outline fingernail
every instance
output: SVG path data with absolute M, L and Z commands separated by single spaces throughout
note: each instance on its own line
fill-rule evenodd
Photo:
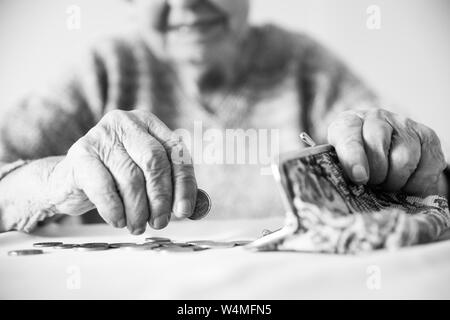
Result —
M 365 169 L 362 165 L 354 165 L 352 169 L 352 173 L 354 181 L 358 183 L 366 183 L 368 179 L 368 175 L 366 170 Z
M 126 220 L 124 219 L 122 219 L 117 222 L 117 227 L 120 228 L 124 228 L 126 225 Z
M 153 227 L 156 229 L 161 229 L 168 225 L 168 216 L 166 215 L 162 215 L 164 216 L 159 216 L 154 219 L 153 223 Z
M 191 203 L 190 201 L 186 199 L 181 199 L 177 204 L 176 209 L 176 213 L 181 216 L 189 216 L 192 212 L 192 208 Z
M 142 234 L 145 230 L 141 228 L 136 228 L 138 229 L 134 229 L 132 232 L 133 235 L 138 235 Z

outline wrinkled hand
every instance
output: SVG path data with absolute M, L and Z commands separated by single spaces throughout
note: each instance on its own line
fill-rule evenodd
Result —
M 144 233 L 147 221 L 155 229 L 165 228 L 173 211 L 177 217 L 187 217 L 191 215 L 195 204 L 197 188 L 193 167 L 189 157 L 186 149 L 175 134 L 168 129 L 158 118 L 149 112 L 139 111 L 121 111 L 117 110 L 108 113 L 84 136 L 71 147 L 66 156 L 55 168 L 51 177 L 53 189 L 58 189 L 53 201 L 59 212 L 75 215 L 82 214 L 95 206 L 102 217 L 107 223 L 120 228 L 127 226 L 132 234 Z
M 339 115 L 335 121 L 328 127 L 328 140 L 335 148 L 338 156 L 346 174 L 354 183 L 376 185 L 387 191 L 403 191 L 408 194 L 422 196 L 439 193 L 438 182 L 442 177 L 446 165 L 439 139 L 434 131 L 426 126 L 385 110 L 380 109 L 368 111 L 347 111 Z

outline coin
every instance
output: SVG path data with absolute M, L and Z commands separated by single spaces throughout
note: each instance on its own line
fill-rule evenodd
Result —
M 205 217 L 209 212 L 211 208 L 211 200 L 209 196 L 205 191 L 201 189 L 197 189 L 197 196 L 195 205 L 193 213 L 189 218 L 189 219 L 194 220 L 199 220 Z
M 27 249 L 25 250 L 13 250 L 8 252 L 8 255 L 11 256 L 16 256 L 33 255 L 42 254 L 44 253 L 43 250 L 37 249 Z
M 193 245 L 189 247 L 195 250 L 193 251 L 200 251 L 212 249 L 209 247 L 205 247 Z
M 109 244 L 107 243 L 84 243 L 75 248 L 76 250 L 81 251 L 94 251 L 105 250 L 109 249 Z
M 196 249 L 192 247 L 185 247 L 173 246 L 165 247 L 167 246 L 163 246 L 156 248 L 155 251 L 162 252 L 191 252 L 196 251 Z
M 244 246 L 252 242 L 253 241 L 243 240 L 241 241 L 234 241 L 235 246 Z
M 156 243 L 145 243 L 143 244 L 136 244 L 119 247 L 119 249 L 123 250 L 138 251 L 147 250 L 151 250 L 160 247 L 160 245 Z
M 55 246 L 54 245 L 53 249 L 73 249 L 78 247 L 80 245 L 74 244 L 60 244 Z
M 171 242 L 169 243 L 161 243 L 162 246 L 171 246 L 186 247 L 190 247 L 194 245 L 188 243 L 182 242 Z
M 149 237 L 145 239 L 145 241 L 150 242 L 154 242 L 161 243 L 166 242 L 170 242 L 172 241 L 168 238 L 160 237 Z
M 212 248 L 231 248 L 235 246 L 234 242 L 221 242 L 206 240 L 198 240 L 194 241 L 190 241 L 187 243 L 201 247 Z
M 209 248 L 201 246 L 199 246 L 184 242 L 172 242 L 168 243 L 160 243 L 158 247 L 153 250 L 158 251 L 163 251 L 168 250 L 166 251 L 181 252 L 197 251 L 204 250 L 209 249 Z
M 37 243 L 34 243 L 33 246 L 36 247 L 55 247 L 55 246 L 63 244 L 62 242 L 41 242 Z
M 158 243 L 154 242 L 154 244 L 157 244 L 162 247 L 176 247 L 181 246 L 177 244 L 172 242 L 162 242 Z M 151 241 L 150 243 L 152 243 Z
M 109 248 L 115 249 L 113 248 L 119 248 L 123 247 L 132 246 L 136 245 L 136 243 L 111 243 L 109 244 Z

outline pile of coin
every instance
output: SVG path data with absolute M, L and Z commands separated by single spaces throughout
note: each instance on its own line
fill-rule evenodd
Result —
M 8 252 L 8 255 L 13 256 L 35 255 L 44 253 L 44 249 L 71 249 L 79 251 L 95 251 L 112 249 L 135 250 L 133 251 L 145 250 L 149 250 L 165 252 L 179 252 L 198 251 L 213 248 L 220 248 L 231 247 L 244 244 L 242 241 L 231 243 L 222 243 L 210 241 L 204 241 L 199 244 L 186 242 L 188 243 L 172 242 L 169 238 L 155 237 L 150 237 L 145 239 L 145 243 L 95 243 L 73 244 L 58 242 L 44 242 L 34 243 L 33 247 L 41 249 L 33 249 L 13 250 Z M 209 212 L 211 208 L 211 200 L 208 194 L 203 189 L 198 189 L 193 213 L 188 219 L 195 220 L 199 220 L 205 217 Z
M 32 246 L 39 249 L 29 249 L 8 251 L 8 255 L 13 256 L 33 255 L 46 253 L 45 249 L 55 250 L 64 249 L 69 249 L 79 251 L 98 251 L 114 249 L 133 251 L 140 251 L 149 250 L 159 252 L 189 252 L 200 251 L 210 249 L 219 249 L 230 248 L 238 246 L 243 246 L 249 243 L 251 241 L 232 241 L 228 242 L 222 241 L 198 240 L 184 242 L 172 241 L 171 239 L 162 237 L 147 237 L 143 243 L 123 242 L 109 243 L 103 242 L 99 242 L 78 244 L 58 242 L 42 242 L 34 243 Z

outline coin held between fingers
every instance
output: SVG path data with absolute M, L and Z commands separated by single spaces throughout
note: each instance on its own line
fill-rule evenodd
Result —
M 188 218 L 192 220 L 199 220 L 205 217 L 209 212 L 211 208 L 211 200 L 209 196 L 205 191 L 201 189 L 197 189 L 197 196 L 195 206 L 193 212 L 193 214 L 189 217 Z
M 26 249 L 24 250 L 13 250 L 8 252 L 8 255 L 11 256 L 18 256 L 33 255 L 42 254 L 44 253 L 43 250 L 37 249 Z

